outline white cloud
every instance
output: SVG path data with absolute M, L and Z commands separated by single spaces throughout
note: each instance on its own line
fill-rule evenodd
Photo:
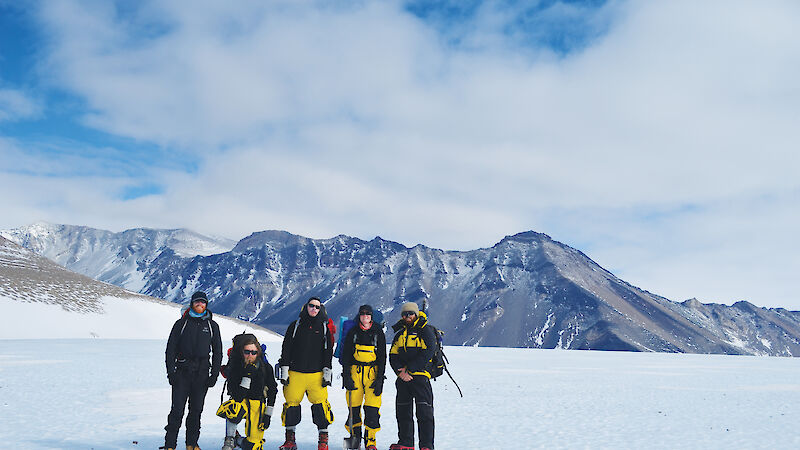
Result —
M 0 122 L 32 118 L 41 114 L 41 105 L 28 94 L 23 91 L 16 89 L 6 89 L 0 88 Z
M 758 304 L 800 304 L 786 284 L 798 267 L 787 257 L 800 250 L 794 231 L 800 224 L 796 213 L 800 158 L 793 147 L 798 140 L 800 45 L 794 25 L 800 18 L 800 6 L 793 2 L 613 2 L 599 13 L 611 23 L 608 33 L 582 50 L 558 58 L 548 51 L 520 48 L 515 36 L 507 42 L 497 32 L 502 15 L 488 8 L 476 21 L 466 49 L 446 45 L 434 29 L 393 2 L 362 2 L 344 7 L 321 7 L 316 2 L 243 2 L 221 8 L 214 3 L 149 3 L 124 16 L 105 3 L 47 2 L 41 18 L 53 36 L 47 64 L 52 83 L 87 100 L 85 122 L 104 131 L 197 154 L 201 159 L 199 170 L 188 175 L 153 169 L 150 178 L 165 189 L 164 194 L 123 202 L 113 196 L 127 180 L 107 179 L 107 194 L 80 208 L 82 181 L 54 180 L 52 184 L 18 180 L 24 197 L 49 197 L 75 223 L 105 222 L 116 226 L 183 226 L 236 238 L 259 229 L 279 228 L 318 238 L 345 233 L 368 239 L 376 234 L 408 244 L 460 249 L 491 245 L 505 235 L 531 228 L 575 244 L 626 279 L 652 291 L 678 299 L 697 295 L 702 300 L 733 301 L 743 296 Z M 61 182 L 76 190 L 75 198 L 44 193 Z M 641 211 L 667 211 L 653 220 Z M 753 198 L 777 199 L 760 205 Z

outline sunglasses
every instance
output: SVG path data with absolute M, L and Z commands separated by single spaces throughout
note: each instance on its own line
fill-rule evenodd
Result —
M 258 351 L 256 350 L 243 350 L 243 353 L 246 355 L 258 355 Z
M 308 304 L 309 309 L 310 308 L 313 308 L 319 310 L 321 309 L 321 305 L 312 304 Z
M 359 315 L 364 316 L 364 315 L 371 316 L 372 316 L 372 313 L 371 313 L 367 311 L 363 311 L 359 313 Z
M 408 317 L 416 315 L 416 313 L 412 311 L 406 311 L 402 313 L 403 318 L 404 317 Z

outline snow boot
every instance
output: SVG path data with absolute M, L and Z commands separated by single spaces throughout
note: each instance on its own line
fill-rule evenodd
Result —
M 390 450 L 414 450 L 416 449 L 412 446 L 407 446 L 398 443 L 390 445 Z
M 319 435 L 318 446 L 318 450 L 329 450 L 328 441 L 328 432 L 320 432 Z
M 201 450 L 199 446 L 195 445 L 186 445 L 186 450 Z
M 231 436 L 226 436 L 224 439 L 224 443 L 221 449 L 222 450 L 233 450 L 236 446 L 235 437 Z
M 279 447 L 279 450 L 296 450 L 297 448 L 295 437 L 295 431 L 287 429 L 286 432 L 286 440 L 283 445 Z

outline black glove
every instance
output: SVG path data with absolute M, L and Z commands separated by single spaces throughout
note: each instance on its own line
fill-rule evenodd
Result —
M 350 371 L 346 370 L 347 371 L 344 371 L 342 375 L 343 383 L 343 387 L 347 390 L 355 390 L 355 384 Z
M 216 376 L 212 376 L 211 378 L 210 376 L 207 382 L 207 387 L 210 388 L 214 387 L 215 383 L 216 384 L 218 377 Z
M 271 420 L 271 416 L 264 414 L 262 417 L 262 421 L 263 429 L 268 429 L 270 425 Z
M 171 371 L 168 371 L 167 376 L 169 384 L 172 386 L 174 385 L 177 379 L 177 374 L 175 370 Z
M 379 396 L 382 394 L 383 386 L 383 377 L 379 377 L 374 380 L 370 387 L 371 387 L 373 391 L 375 396 Z

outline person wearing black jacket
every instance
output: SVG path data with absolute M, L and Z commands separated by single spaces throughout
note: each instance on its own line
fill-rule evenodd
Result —
M 306 394 L 312 404 L 311 409 L 313 422 L 319 429 L 318 450 L 328 450 L 328 426 L 333 423 L 334 417 L 328 400 L 327 387 L 331 384 L 333 347 L 334 340 L 331 330 L 332 322 L 328 318 L 324 307 L 318 297 L 312 297 L 303 307 L 299 318 L 290 324 L 285 333 L 280 360 L 280 379 L 283 385 L 283 392 L 285 399 L 282 416 L 283 424 L 286 428 L 286 442 L 279 448 L 283 450 L 296 449 L 295 430 L 301 419 L 300 403 Z
M 167 376 L 172 389 L 171 409 L 167 419 L 164 449 L 174 449 L 177 444 L 177 437 L 188 399 L 188 414 L 186 422 L 186 450 L 199 450 L 197 444 L 200 432 L 200 419 L 207 390 L 215 385 L 219 374 L 222 357 L 222 347 L 219 327 L 212 317 L 211 311 L 207 309 L 208 299 L 204 292 L 198 291 L 192 295 L 189 307 L 183 312 L 182 316 L 173 326 L 166 346 L 165 359 Z
M 226 418 L 226 436 L 222 450 L 233 450 L 236 446 L 246 450 L 260 450 L 263 446 L 264 431 L 269 427 L 277 393 L 277 385 L 274 374 L 264 356 L 263 347 L 253 334 L 242 334 L 234 338 L 234 344 L 228 364 L 223 368 L 223 374 L 227 376 L 227 390 L 231 399 L 220 406 L 217 413 Z M 236 430 L 238 423 L 245 419 L 245 437 L 239 436 Z
M 414 431 L 413 412 L 416 405 L 416 415 L 419 428 L 419 438 L 420 450 L 432 450 L 434 441 L 434 420 L 433 395 L 428 368 L 436 348 L 436 337 L 432 329 L 428 327 L 425 312 L 420 312 L 416 303 L 410 302 L 403 304 L 401 310 L 402 317 L 392 328 L 395 332 L 389 356 L 390 365 L 397 375 L 396 386 L 396 414 L 398 425 L 398 443 L 390 445 L 390 450 L 414 450 Z
M 386 361 L 386 339 L 382 329 L 373 320 L 373 309 L 371 305 L 361 305 L 359 309 L 358 316 L 354 319 L 356 323 L 342 340 L 341 362 L 343 370 L 342 376 L 345 389 L 347 390 L 346 399 L 352 419 L 352 425 L 345 425 L 350 434 L 350 448 L 358 448 L 362 435 L 361 406 L 364 405 L 365 450 L 377 450 L 376 435 L 380 428 L 380 410 Z M 348 416 L 348 424 L 351 422 Z

